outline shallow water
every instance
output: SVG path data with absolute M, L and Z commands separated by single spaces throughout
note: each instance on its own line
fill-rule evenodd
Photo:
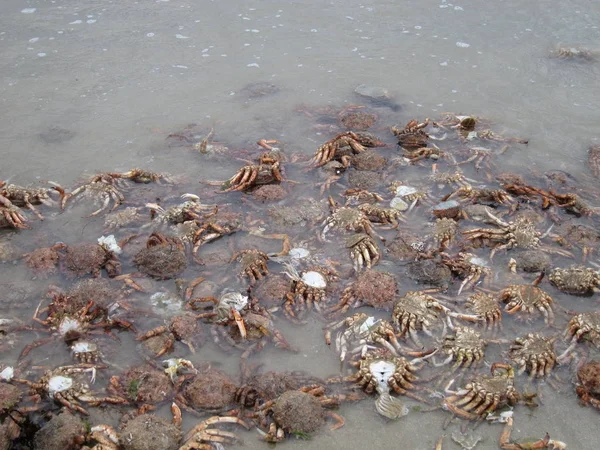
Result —
M 132 166 L 186 176 L 181 188 L 138 187 L 134 191 L 140 200 L 198 190 L 196 181 L 228 178 L 241 164 L 235 161 L 208 162 L 184 146 L 172 145 L 165 137 L 191 123 L 198 123 L 204 133 L 214 126 L 214 140 L 259 154 L 254 142 L 263 137 L 282 140 L 287 152 L 309 155 L 331 136 L 311 130 L 312 121 L 294 110 L 300 105 L 343 105 L 363 102 L 352 91 L 360 83 L 386 87 L 402 109 L 374 108 L 380 117 L 373 131 L 393 143 L 388 127 L 415 118 L 438 117 L 442 111 L 470 113 L 493 121 L 495 130 L 529 139 L 529 146 L 512 146 L 502 157 L 500 168 L 526 174 L 559 168 L 577 178 L 588 173 L 585 164 L 587 146 L 598 141 L 600 64 L 548 58 L 549 52 L 559 43 L 600 49 L 600 4 L 588 1 L 466 1 L 455 4 L 437 1 L 365 3 L 353 0 L 322 2 L 193 2 L 161 0 L 152 2 L 60 1 L 3 1 L 0 19 L 0 177 L 22 185 L 51 179 L 72 190 L 83 173 L 129 170 Z M 433 448 L 440 435 L 447 433 L 444 448 L 459 448 L 449 438 L 456 425 L 442 431 L 442 424 L 449 414 L 439 411 L 423 414 L 412 412 L 398 422 L 387 422 L 377 415 L 370 400 L 340 408 L 347 425 L 337 432 L 323 432 L 308 441 L 290 441 L 284 445 L 296 448 Z M 537 409 L 517 408 L 515 436 L 543 436 L 546 431 L 575 449 L 592 448 L 598 412 L 580 407 L 568 383 L 560 394 L 544 384 L 544 405 Z M 267 369 L 308 370 L 321 377 L 335 374 L 339 369 L 333 351 L 324 344 L 320 322 L 297 328 L 280 319 L 278 325 L 300 353 L 293 355 L 269 348 L 257 358 Z M 1 230 L 0 239 L 10 240 L 24 252 L 57 242 L 93 241 L 103 233 L 103 218 L 82 218 L 93 210 L 80 203 L 61 215 L 43 209 L 48 218 L 44 223 L 33 222 L 33 229 L 16 234 Z M 9 311 L 26 320 L 50 282 L 69 286 L 60 276 L 30 283 L 31 273 L 20 263 L 1 265 L 0 282 L 24 282 L 33 289 L 22 308 Z M 237 357 L 223 358 L 215 346 L 207 345 L 189 359 L 219 361 L 233 375 L 237 370 Z M 123 332 L 121 349 L 110 360 L 122 368 L 137 356 L 134 340 Z M 475 431 L 486 438 L 477 448 L 494 449 L 502 426 L 483 424 Z M 552 290 L 555 299 L 569 309 L 585 310 L 595 307 L 595 300 L 568 297 Z M 280 88 L 272 95 L 250 99 L 243 87 L 255 82 L 267 82 Z M 67 351 L 57 347 L 48 355 L 42 350 L 31 354 L 56 364 L 71 362 Z M 253 431 L 245 436 L 244 448 L 266 448 Z M 21 348 L 2 354 L 0 364 L 13 363 Z M 516 333 L 529 329 L 512 321 Z M 227 249 L 227 244 L 217 243 L 211 249 Z M 191 268 L 184 275 L 189 279 L 197 276 Z

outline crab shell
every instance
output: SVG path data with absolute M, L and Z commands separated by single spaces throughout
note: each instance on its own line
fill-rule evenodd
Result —
M 320 273 L 316 271 L 307 271 L 302 273 L 301 277 L 301 281 L 309 287 L 317 289 L 325 289 L 327 286 L 327 281 L 325 277 Z
M 73 378 L 57 375 L 50 378 L 47 383 L 48 387 L 48 394 L 50 398 L 54 398 L 57 393 L 63 392 L 69 389 L 73 386 Z

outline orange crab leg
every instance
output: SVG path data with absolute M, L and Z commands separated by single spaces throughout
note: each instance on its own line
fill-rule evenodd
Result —
M 243 319 L 240 314 L 235 308 L 231 308 L 231 312 L 233 316 L 240 333 L 242 339 L 246 339 L 247 335 L 247 333 Z

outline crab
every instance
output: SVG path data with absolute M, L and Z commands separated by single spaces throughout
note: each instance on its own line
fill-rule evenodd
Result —
M 458 229 L 458 225 L 456 221 L 452 219 L 446 218 L 439 218 L 434 221 L 432 236 L 441 249 L 446 249 L 454 240 L 456 233 Z
M 370 221 L 378 223 L 391 225 L 395 228 L 399 227 L 399 222 L 406 222 L 402 215 L 401 211 L 393 208 L 386 208 L 381 206 L 368 203 L 364 203 L 358 206 L 358 210 L 364 213 Z
M 491 274 L 491 270 L 480 257 L 479 258 L 472 254 L 465 252 L 460 252 L 454 256 L 451 256 L 444 252 L 441 253 L 443 263 L 452 271 L 452 273 L 463 279 L 457 293 L 459 296 L 463 289 L 474 288 L 480 281 L 482 277 L 488 278 Z
M 187 265 L 187 259 L 182 241 L 177 237 L 165 235 L 156 232 L 150 235 L 146 243 L 146 247 L 138 252 L 133 260 L 134 263 L 142 273 L 159 280 L 171 279 L 183 272 Z
M 316 395 L 296 390 L 292 390 L 284 393 L 274 400 L 269 401 L 258 407 L 253 415 L 259 422 L 259 427 L 267 430 L 263 439 L 269 442 L 281 442 L 289 435 L 305 436 L 318 430 L 322 425 L 326 417 L 331 417 L 336 423 L 330 430 L 336 430 L 344 425 L 344 419 L 334 412 L 325 410 L 326 407 L 336 407 L 345 397 L 341 395 L 337 396 Z
M 68 201 L 72 198 L 74 199 L 81 194 L 82 198 L 90 198 L 101 205 L 96 211 L 92 212 L 89 216 L 95 216 L 106 210 L 112 201 L 114 203 L 111 211 L 117 208 L 125 199 L 125 198 L 121 191 L 113 184 L 114 180 L 110 177 L 102 178 L 95 177 L 91 180 L 98 178 L 97 181 L 92 181 L 79 187 L 70 193 L 66 194 L 61 201 L 61 206 L 64 210 Z
M 461 187 L 466 186 L 470 183 L 476 183 L 477 181 L 466 177 L 459 169 L 458 169 L 453 172 L 434 172 L 430 178 L 432 182 L 438 185 L 438 187 L 442 188 L 445 186 L 456 186 Z
M 62 254 L 58 251 L 66 248 L 66 244 L 62 243 L 58 243 L 50 247 L 39 248 L 29 253 L 24 255 L 26 265 L 34 272 L 36 276 L 42 276 L 46 278 L 50 274 L 55 272 Z
M 175 400 L 181 408 L 185 409 L 191 412 L 200 411 L 219 412 L 228 410 L 235 404 L 238 387 L 236 383 L 225 372 L 213 368 L 209 365 L 201 369 L 197 373 L 185 375 L 177 382 L 177 393 Z
M 312 168 L 320 167 L 333 160 L 340 160 L 345 168 L 350 165 L 350 156 L 366 150 L 367 147 L 377 147 L 386 145 L 369 133 L 363 133 L 348 131 L 339 134 L 318 148 L 310 162 Z M 349 146 L 349 151 L 343 150 Z
M 515 284 L 507 287 L 499 292 L 499 299 L 506 304 L 505 311 L 510 314 L 520 311 L 530 314 L 537 310 L 544 316 L 544 322 L 548 325 L 554 322 L 553 301 L 549 295 L 535 285 L 527 285 Z
M 49 337 L 37 340 L 25 346 L 19 357 L 24 358 L 33 349 L 54 341 L 57 338 L 61 338 L 70 343 L 84 335 L 95 333 L 104 333 L 104 331 L 93 331 L 99 328 L 110 329 L 118 326 L 127 329 L 135 329 L 130 322 L 109 315 L 117 302 L 105 305 L 86 299 L 51 291 L 52 300 L 46 308 L 40 310 L 42 302 L 37 306 L 32 319 L 47 328 L 43 329 L 53 334 Z M 43 320 L 38 315 L 45 312 L 47 317 Z
M 390 323 L 384 320 L 375 318 L 364 313 L 355 313 L 355 314 L 340 321 L 329 324 L 326 328 L 326 333 L 325 338 L 328 345 L 331 343 L 331 332 L 343 329 L 337 332 L 335 339 L 336 349 L 340 356 L 341 362 L 345 361 L 348 354 L 352 355 L 358 353 L 362 356 L 366 355 L 367 351 L 372 348 L 374 344 L 378 344 L 389 350 L 394 355 L 413 353 L 413 356 L 421 356 L 430 352 L 412 352 L 402 347 L 396 338 L 394 329 Z M 358 344 L 354 349 L 351 346 Z
M 87 364 L 92 364 L 97 362 L 100 358 L 100 352 L 98 348 L 98 345 L 90 340 L 84 339 L 78 339 L 70 345 L 71 353 L 73 357 L 78 363 Z
M 509 365 L 501 363 L 494 363 L 491 367 L 491 376 L 478 375 L 458 391 L 451 391 L 450 388 L 455 380 L 450 381 L 446 389 L 447 396 L 442 402 L 443 407 L 459 417 L 468 420 L 480 420 L 505 405 L 513 406 L 520 401 L 521 396 L 514 386 L 514 369 Z
M 290 351 L 294 351 L 281 333 L 273 324 L 271 314 L 265 309 L 259 305 L 256 299 L 249 301 L 248 297 L 236 292 L 225 290 L 219 299 L 209 297 L 191 299 L 190 303 L 194 308 L 196 303 L 213 302 L 213 311 L 199 314 L 197 318 L 210 318 L 214 321 L 211 333 L 216 344 L 227 350 L 233 347 L 245 350 L 241 357 L 245 360 L 253 353 L 259 351 L 267 344 L 267 339 L 273 341 L 276 346 Z
M 326 267 L 316 266 L 308 268 L 300 273 L 297 270 L 292 264 L 286 264 L 286 269 L 285 274 L 293 280 L 292 284 L 287 294 L 283 307 L 284 312 L 287 317 L 294 321 L 299 320 L 306 309 L 310 310 L 314 309 L 321 311 L 321 304 L 325 302 L 328 296 L 327 291 L 328 284 L 337 279 L 337 273 L 333 270 Z
M 103 268 L 111 279 L 117 276 L 121 273 L 121 264 L 118 256 L 121 251 L 121 246 L 117 244 L 112 235 L 107 238 L 99 238 L 97 244 L 89 243 L 70 245 L 66 246 L 65 253 L 63 260 L 68 273 L 74 276 L 81 276 L 89 274 L 93 277 L 99 277 Z
M 506 423 L 498 441 L 501 449 L 506 450 L 530 450 L 547 448 L 554 450 L 564 450 L 568 447 L 564 442 L 552 439 L 550 439 L 550 436 L 547 432 L 543 439 L 533 440 L 527 440 L 524 442 L 511 442 L 510 438 L 512 432 L 514 421 L 511 410 L 511 414 L 506 419 Z
M 479 323 L 483 324 L 486 330 L 496 330 L 502 328 L 502 311 L 495 297 L 489 294 L 482 292 L 477 292 L 468 297 L 466 304 L 467 308 L 471 310 Z
M 471 141 L 476 139 L 485 140 L 489 140 L 497 142 L 508 143 L 517 143 L 527 145 L 529 140 L 516 137 L 507 137 L 497 134 L 491 130 L 487 129 L 479 131 L 471 131 L 463 138 L 467 141 Z
M 423 358 L 416 358 L 410 361 L 403 357 L 398 356 L 386 349 L 379 348 L 368 352 L 358 360 L 350 363 L 359 370 L 354 374 L 346 377 L 335 377 L 328 380 L 329 383 L 350 382 L 355 383 L 361 387 L 367 394 L 393 391 L 398 394 L 407 396 L 427 404 L 424 399 L 412 392 L 425 389 L 415 384 L 418 379 L 415 373 L 423 367 L 422 360 L 434 354 L 430 352 Z
M 43 188 L 32 188 L 24 187 L 13 184 L 7 184 L 3 181 L 0 181 L 0 195 L 6 198 L 12 202 L 12 204 L 18 207 L 25 207 L 30 210 L 41 220 L 45 219 L 34 206 L 42 204 L 49 206 L 56 206 L 57 204 L 50 196 L 51 193 L 59 193 L 61 199 L 66 195 L 64 189 L 58 184 L 53 182 L 49 182 L 53 187 L 49 189 Z
M 258 185 L 270 184 L 276 182 L 280 182 L 285 181 L 281 172 L 279 160 L 272 163 L 268 163 L 250 164 L 245 166 L 240 169 L 229 179 L 222 184 L 221 192 L 224 193 L 234 191 L 246 191 Z
M 150 405 L 142 405 L 136 410 L 125 415 L 121 418 L 120 433 L 111 426 L 106 424 L 91 426 L 85 440 L 88 444 L 95 443 L 94 447 L 90 448 L 86 446 L 82 447 L 83 450 L 112 450 L 127 449 L 134 450 L 144 446 L 149 442 L 166 449 L 179 448 L 178 444 L 181 439 L 181 428 L 182 416 L 180 408 L 173 402 L 170 407 L 173 418 L 171 422 L 148 412 L 155 408 Z
M 222 443 L 234 443 L 240 440 L 233 432 L 212 428 L 213 425 L 230 423 L 239 425 L 243 427 L 247 430 L 251 427 L 238 417 L 218 416 L 214 416 L 204 420 L 193 427 L 186 435 L 183 440 L 183 444 L 178 450 L 205 450 L 212 449 L 217 444 L 222 446 Z
M 363 189 L 351 188 L 353 189 L 347 189 L 340 194 L 346 198 L 345 206 L 350 206 L 354 204 L 361 204 L 368 203 L 372 204 L 385 200 L 377 193 L 373 192 Z
M 195 256 L 201 246 L 220 238 L 234 233 L 240 229 L 242 225 L 242 219 L 241 214 L 226 211 L 224 212 L 217 207 L 214 212 L 204 217 L 200 227 L 194 220 L 193 234 L 189 240 L 193 243 L 193 253 Z M 189 223 L 189 221 L 177 226 L 180 227 Z
M 584 363 L 578 370 L 577 375 L 578 382 L 576 386 L 576 392 L 582 403 L 593 407 L 600 411 L 600 361 L 595 360 Z
M 583 216 L 600 215 L 600 208 L 590 205 L 577 194 L 573 193 L 560 194 L 550 191 L 551 198 L 557 206 L 564 209 L 567 213 L 577 216 Z
M 0 194 L 0 212 L 2 219 L 3 217 L 4 222 L 0 222 L 0 227 L 7 226 L 3 224 L 6 223 L 10 227 L 24 229 L 30 228 L 27 224 L 27 220 L 22 213 L 20 208 L 15 205 L 7 198 L 3 195 Z
M 411 164 L 421 160 L 426 159 L 437 160 L 446 155 L 437 147 L 423 147 L 425 146 L 414 149 L 412 147 L 406 148 L 403 147 L 404 153 L 404 157 L 410 160 Z
M 342 294 L 338 303 L 327 309 L 326 312 L 329 317 L 337 317 L 346 313 L 350 308 L 354 309 L 364 305 L 379 308 L 389 309 L 396 294 L 398 289 L 398 284 L 394 276 L 386 272 L 379 272 L 368 269 L 359 274 L 357 280 L 350 286 L 345 289 Z
M 467 131 L 471 131 L 475 128 L 476 124 L 480 122 L 481 119 L 475 116 L 470 115 L 456 114 L 449 112 L 442 112 L 443 118 L 440 120 L 433 123 L 434 126 L 440 127 L 444 128 L 448 126 L 451 128 Z
M 247 249 L 235 253 L 229 262 L 232 262 L 239 259 L 241 264 L 241 275 L 247 277 L 250 281 L 251 285 L 265 276 L 268 275 L 267 263 L 269 259 L 266 253 L 256 249 Z
M 157 327 L 137 337 L 136 340 L 143 341 L 159 335 L 167 334 L 168 336 L 163 346 L 154 356 L 160 357 L 172 349 L 175 341 L 180 341 L 187 345 L 191 352 L 195 353 L 195 349 L 197 345 L 202 345 L 204 338 L 203 329 L 198 322 L 197 316 L 192 313 L 186 313 L 176 316 L 171 319 L 168 324 Z
M 600 235 L 595 228 L 581 224 L 564 224 L 557 233 L 550 234 L 551 237 L 560 245 L 569 249 L 575 246 L 582 250 L 582 261 L 584 262 L 595 253 L 600 242 Z
M 550 56 L 557 59 L 573 61 L 582 61 L 593 62 L 597 60 L 599 55 L 600 55 L 600 51 L 596 49 L 589 49 L 584 47 L 578 46 L 572 46 L 557 44 L 550 52 Z
M 600 311 L 593 311 L 579 314 L 572 318 L 568 325 L 565 334 L 571 338 L 573 343 L 582 339 L 591 343 L 600 349 Z
M 503 189 L 475 189 L 470 184 L 459 188 L 449 195 L 443 198 L 447 200 L 458 197 L 463 201 L 467 200 L 473 203 L 493 204 L 504 205 L 514 203 L 515 200 Z
M 417 331 L 422 331 L 431 336 L 431 329 L 440 322 L 438 312 L 448 313 L 449 309 L 441 304 L 433 297 L 427 294 L 428 291 L 409 291 L 403 296 L 394 301 L 392 316 L 393 323 L 398 329 L 401 336 L 408 334 L 412 340 L 417 346 L 422 347 Z
M 330 195 L 329 199 L 329 203 L 331 211 L 331 215 L 323 222 L 324 227 L 319 237 L 324 241 L 328 242 L 326 235 L 329 230 L 334 229 L 338 229 L 353 232 L 364 232 L 371 236 L 376 236 L 376 235 L 371 222 L 366 214 L 359 209 L 351 208 L 353 207 L 339 206 Z
M 271 371 L 264 373 L 258 374 L 244 366 L 242 372 L 242 384 L 236 393 L 236 401 L 244 407 L 249 407 L 254 408 L 268 401 L 275 399 L 287 391 L 292 390 L 297 390 L 309 393 L 325 393 L 326 389 L 325 382 L 319 378 L 311 376 L 301 371 L 287 372 L 277 372 Z
M 356 233 L 346 239 L 346 246 L 350 252 L 350 257 L 353 262 L 355 272 L 359 273 L 364 266 L 368 269 L 377 264 L 380 258 L 380 252 L 376 242 L 371 236 L 366 233 Z
M 477 365 L 483 360 L 486 343 L 482 338 L 480 333 L 473 329 L 468 327 L 456 327 L 453 331 L 455 335 L 445 335 L 441 349 L 442 352 L 447 355 L 446 359 L 437 365 L 446 365 L 453 361 L 456 361 L 450 370 L 453 371 L 459 368 L 471 368 L 473 364 Z
M 153 404 L 162 402 L 173 395 L 174 391 L 172 382 L 168 374 L 164 371 L 160 370 L 148 364 L 131 367 L 122 375 L 116 375 L 111 377 L 107 389 L 111 394 L 126 398 L 133 402 L 141 404 Z
M 509 350 L 509 356 L 511 360 L 517 367 L 517 372 L 519 375 L 525 372 L 529 373 L 531 378 L 542 378 L 547 376 L 552 370 L 559 360 L 554 350 L 554 342 L 556 338 L 548 338 L 538 333 L 529 333 L 526 335 L 515 339 Z
M 103 403 L 118 404 L 128 404 L 127 400 L 120 397 L 100 397 L 93 395 L 90 391 L 89 385 L 85 380 L 83 374 L 91 372 L 91 382 L 95 382 L 96 367 L 92 365 L 75 365 L 73 366 L 64 366 L 52 370 L 48 370 L 37 382 L 33 382 L 23 379 L 13 379 L 13 382 L 24 384 L 30 387 L 33 391 L 39 395 L 47 396 L 62 405 L 72 410 L 85 415 L 89 414 L 81 405 L 81 401 L 96 406 Z
M 429 136 L 422 130 L 429 125 L 429 118 L 426 118 L 424 122 L 420 123 L 418 121 L 414 120 L 409 121 L 403 128 L 396 126 L 392 126 L 391 131 L 398 140 L 398 144 L 403 147 L 408 149 L 426 147 Z
M 596 291 L 600 284 L 600 273 L 594 269 L 575 265 L 565 269 L 561 268 L 556 268 L 551 271 L 548 278 L 551 283 L 560 290 L 569 294 L 580 295 L 584 295 Z
M 497 229 L 489 229 L 479 228 L 463 231 L 462 234 L 466 236 L 468 240 L 473 241 L 478 240 L 485 244 L 492 244 L 493 247 L 490 254 L 490 260 L 498 250 L 517 248 L 529 249 L 538 248 L 542 250 L 563 255 L 564 256 L 570 256 L 570 253 L 557 249 L 541 246 L 540 241 L 542 234 L 536 230 L 535 225 L 529 219 L 523 218 L 518 218 L 513 222 L 506 222 L 497 217 L 487 210 L 487 214 L 499 228 Z
M 395 182 L 390 185 L 389 189 L 393 192 L 396 197 L 408 203 L 407 213 L 411 212 L 415 207 L 417 205 L 421 203 L 433 205 L 432 198 L 427 192 L 412 186 L 405 185 L 401 182 Z
M 162 223 L 171 224 L 179 224 L 191 220 L 203 221 L 204 217 L 201 216 L 200 213 L 207 210 L 214 210 L 217 205 L 205 205 L 200 202 L 200 197 L 194 194 L 187 193 L 180 196 L 184 201 L 184 202 L 166 209 L 156 203 L 146 203 L 145 207 L 150 209 L 152 219 Z
M 457 162 L 453 165 L 457 166 L 473 162 L 474 166 L 476 170 L 480 170 L 484 164 L 487 170 L 491 170 L 492 168 L 490 161 L 494 155 L 493 151 L 489 148 L 477 146 L 461 148 L 459 150 L 460 154 L 466 153 L 466 159 L 462 161 Z M 506 149 L 501 149 L 497 154 L 502 154 L 508 147 L 504 148 Z

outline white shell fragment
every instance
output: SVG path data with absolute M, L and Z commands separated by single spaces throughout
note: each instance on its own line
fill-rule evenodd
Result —
M 407 415 L 409 411 L 408 407 L 398 398 L 391 395 L 387 392 L 382 392 L 378 397 L 375 402 L 375 406 L 378 413 L 383 416 L 387 418 L 392 420 L 396 420 L 402 417 Z
M 48 390 L 50 398 L 54 398 L 54 395 L 57 393 L 63 392 L 71 387 L 73 383 L 73 379 L 68 377 L 60 376 L 53 376 L 48 382 Z
M 62 321 L 60 322 L 58 330 L 60 335 L 64 336 L 65 335 L 71 331 L 78 330 L 81 328 L 81 323 L 77 320 L 73 318 L 69 317 L 64 317 Z
M 92 352 L 97 351 L 97 346 L 95 343 L 88 341 L 79 341 L 75 343 L 71 346 L 71 349 L 74 354 L 81 353 Z
M 322 289 L 326 288 L 327 284 L 325 277 L 321 273 L 314 271 L 308 271 L 303 273 L 301 279 L 304 283 L 310 287 Z
M 118 244 L 114 235 L 111 235 L 107 236 L 103 236 L 99 238 L 98 239 L 98 244 L 100 245 L 109 251 L 110 251 L 118 255 L 122 253 L 122 249 L 121 248 Z
M 288 254 L 293 259 L 302 259 L 307 257 L 311 254 L 310 253 L 307 249 L 301 247 L 297 247 L 291 249 Z
M 9 381 L 11 381 L 14 376 L 14 369 L 12 366 L 8 366 L 0 372 L 0 380 Z
M 405 196 L 417 193 L 419 191 L 415 188 L 410 186 L 403 185 L 396 187 L 396 196 L 405 197 Z
M 398 196 L 393 198 L 390 202 L 390 207 L 399 211 L 406 211 L 409 207 L 409 205 L 400 197 Z

